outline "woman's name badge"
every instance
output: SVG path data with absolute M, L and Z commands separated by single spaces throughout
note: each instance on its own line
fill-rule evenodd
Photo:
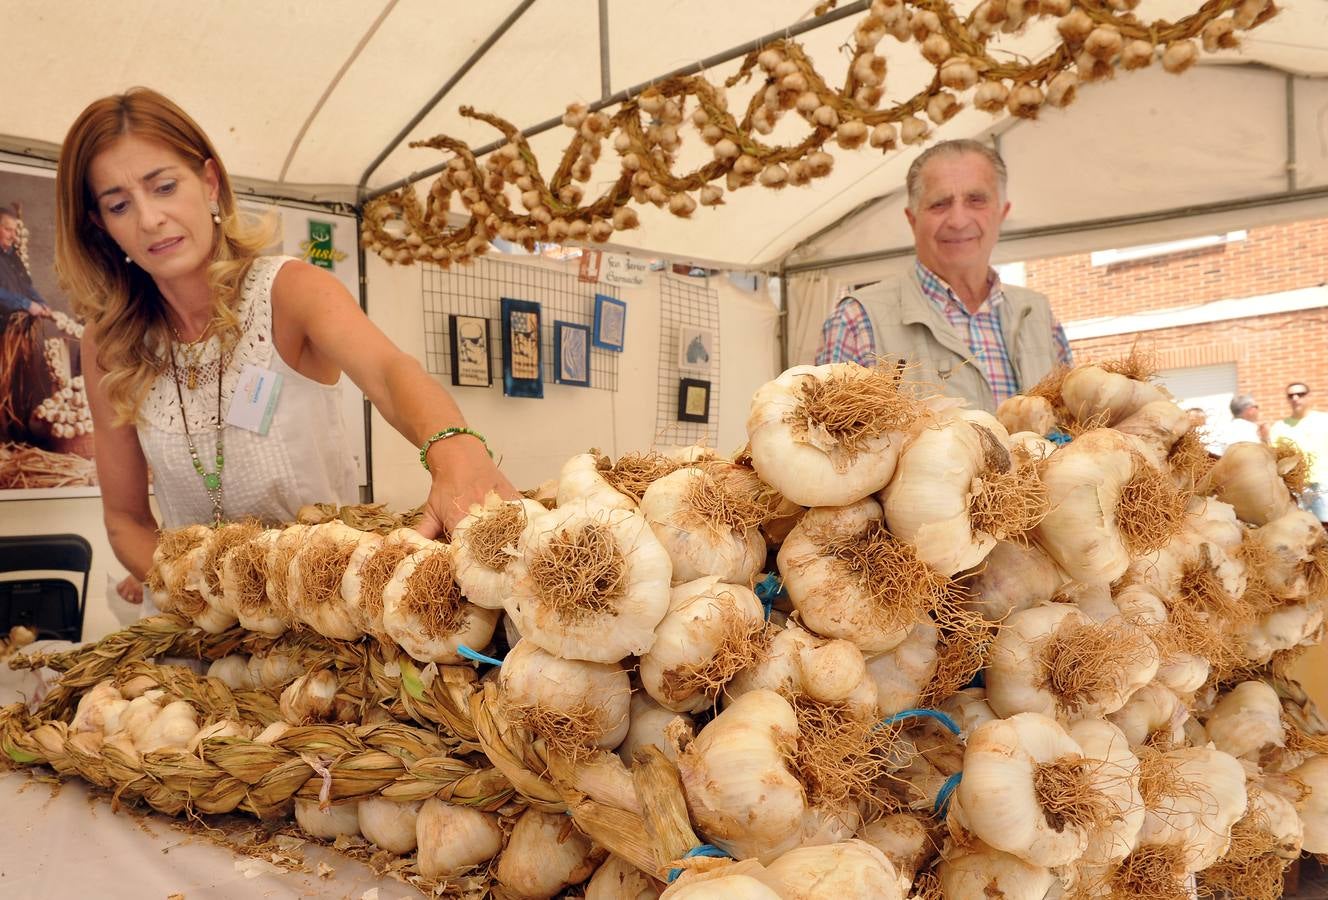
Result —
M 281 390 L 282 376 L 278 373 L 248 363 L 241 370 L 226 417 L 226 423 L 264 436 L 268 432 Z

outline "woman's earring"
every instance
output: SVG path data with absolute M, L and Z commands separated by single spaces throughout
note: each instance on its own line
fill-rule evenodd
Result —
M 125 262 L 128 264 L 132 264 L 132 259 L 130 255 L 126 254 L 125 257 Z
M 220 214 L 219 206 L 216 201 L 212 201 L 209 206 L 210 213 L 214 224 L 221 224 L 222 220 Z

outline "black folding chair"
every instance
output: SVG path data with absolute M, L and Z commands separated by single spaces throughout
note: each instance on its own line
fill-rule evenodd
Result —
M 35 630 L 38 639 L 60 639 L 79 642 L 81 638 L 93 549 L 85 538 L 74 534 L 48 535 L 0 536 L 0 573 L 56 571 L 82 574 L 82 589 L 76 588 L 75 577 L 38 577 L 0 580 L 0 634 L 6 634 L 14 625 L 23 625 Z

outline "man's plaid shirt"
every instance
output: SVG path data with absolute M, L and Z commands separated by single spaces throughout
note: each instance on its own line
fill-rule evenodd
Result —
M 994 270 L 990 274 L 988 295 L 976 312 L 971 313 L 945 282 L 919 261 L 915 265 L 924 295 L 931 301 L 970 348 L 974 362 L 985 373 L 997 404 L 1020 391 L 1004 342 L 998 311 L 1005 298 L 1000 281 Z M 864 308 L 855 298 L 849 297 L 840 302 L 834 312 L 823 325 L 821 345 L 815 363 L 821 365 L 835 362 L 855 362 L 867 366 L 874 364 L 877 350 L 869 319 Z M 1053 318 L 1053 338 L 1058 362 L 1067 367 L 1071 365 L 1071 351 L 1063 327 Z

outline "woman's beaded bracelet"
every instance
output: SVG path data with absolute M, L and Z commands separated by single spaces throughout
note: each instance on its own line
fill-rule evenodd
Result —
M 481 441 L 492 459 L 494 453 L 487 447 L 487 442 L 483 435 L 467 427 L 457 427 L 443 428 L 425 440 L 421 446 L 419 456 L 421 465 L 426 471 L 430 471 L 426 458 L 428 450 L 435 442 L 459 435 L 469 435 L 475 437 Z

